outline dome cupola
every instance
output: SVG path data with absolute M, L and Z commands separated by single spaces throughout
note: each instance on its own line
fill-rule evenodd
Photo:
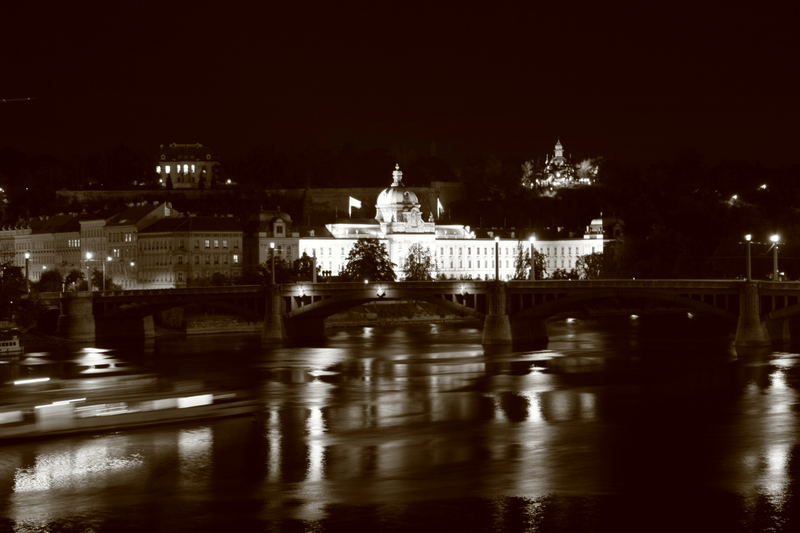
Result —
M 393 222 L 404 221 L 405 217 L 401 213 L 407 213 L 415 209 L 418 211 L 420 206 L 417 195 L 413 192 L 407 189 L 402 183 L 402 178 L 403 174 L 398 164 L 396 164 L 392 175 L 393 179 L 391 186 L 383 190 L 379 195 L 376 202 L 376 212 L 375 219 L 379 222 Z

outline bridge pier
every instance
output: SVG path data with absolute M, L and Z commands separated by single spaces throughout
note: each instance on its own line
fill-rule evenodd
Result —
M 262 340 L 268 342 L 282 342 L 288 338 L 283 316 L 284 306 L 284 302 L 277 285 L 271 285 L 266 292 L 265 310 L 262 333 Z
M 543 349 L 547 347 L 548 337 L 545 318 L 538 318 L 516 319 L 512 319 L 511 324 L 511 331 L 514 346 L 520 349 Z
M 285 326 L 286 340 L 293 341 L 301 341 L 304 343 L 317 343 L 325 340 L 325 335 L 324 318 L 318 317 L 296 318 L 289 319 L 284 322 Z
M 512 332 L 509 317 L 507 313 L 506 294 L 506 288 L 505 283 L 497 281 L 491 284 L 487 296 L 487 311 L 484 322 L 482 341 L 482 345 L 486 346 L 507 345 L 512 344 Z
M 86 342 L 94 342 L 96 338 L 96 328 L 93 307 L 93 298 L 91 292 L 63 292 L 60 298 L 60 312 L 57 323 L 57 332 L 69 341 Z
M 740 297 L 739 314 L 734 344 L 740 347 L 758 347 L 769 346 L 771 343 L 765 324 L 761 321 L 758 282 L 746 282 L 743 287 L 740 293 Z

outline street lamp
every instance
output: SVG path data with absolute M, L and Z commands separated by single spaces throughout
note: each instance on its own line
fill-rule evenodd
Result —
M 271 282 L 273 286 L 276 282 L 275 275 L 275 253 L 274 249 L 275 247 L 275 243 L 270 241 L 269 245 L 271 252 Z
M 495 280 L 499 282 L 499 240 L 500 240 L 499 236 L 494 237 L 495 243 Z
M 93 253 L 88 250 L 85 254 L 86 265 L 87 277 L 87 286 L 90 293 L 92 289 L 91 284 L 90 262 L 93 258 Z
M 535 266 L 535 246 L 536 238 L 535 233 L 529 237 L 530 249 L 530 269 L 531 267 L 530 275 L 530 279 L 534 280 L 536 279 Z
M 131 270 L 128 274 L 127 276 L 130 283 L 129 284 L 133 286 L 134 289 L 136 286 L 136 278 L 134 268 L 136 265 L 135 261 L 130 260 L 129 265 Z
M 780 234 L 774 234 L 769 237 L 769 241 L 773 243 L 773 281 L 779 281 L 778 260 L 778 251 L 780 240 Z
M 746 245 L 746 281 L 752 281 L 751 259 L 751 255 L 752 235 L 747 233 L 744 237 Z
M 103 291 L 105 291 L 107 286 L 106 281 L 106 262 L 111 262 L 112 261 L 112 257 L 107 255 L 106 260 L 107 261 L 103 263 L 103 278 L 102 283 L 103 283 L 102 287 Z
M 24 252 L 25 266 L 25 270 L 26 288 L 26 292 L 30 293 L 29 269 L 29 263 L 31 255 L 29 251 Z

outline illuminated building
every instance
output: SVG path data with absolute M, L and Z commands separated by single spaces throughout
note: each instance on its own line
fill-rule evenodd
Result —
M 532 161 L 526 161 L 522 166 L 522 185 L 528 188 L 536 189 L 545 195 L 553 194 L 559 189 L 589 186 L 593 184 L 598 172 L 598 166 L 595 160 L 587 159 L 576 164 L 572 163 L 569 157 L 565 153 L 562 143 L 557 139 L 553 153 L 546 156 L 543 164 Z
M 447 278 L 495 279 L 495 260 L 498 260 L 499 279 L 507 280 L 514 276 L 516 259 L 520 252 L 525 256 L 533 245 L 537 252 L 545 254 L 547 271 L 551 273 L 557 270 L 573 271 L 580 256 L 603 252 L 604 239 L 601 219 L 594 220 L 582 238 L 574 238 L 529 242 L 529 235 L 517 235 L 513 231 L 503 233 L 489 231 L 479 236 L 468 226 L 452 224 L 443 225 L 435 222 L 432 214 L 424 217 L 416 194 L 402 184 L 402 172 L 397 166 L 394 171 L 392 184 L 380 193 L 376 202 L 374 219 L 331 223 L 321 228 L 290 228 L 291 219 L 278 214 L 268 222 L 258 239 L 259 263 L 270 257 L 269 250 L 274 248 L 276 256 L 290 262 L 304 255 L 315 257 L 319 269 L 324 273 L 335 276 L 344 268 L 351 248 L 359 238 L 376 238 L 385 245 L 399 280 L 403 277 L 402 271 L 412 245 L 419 244 L 428 249 L 437 267 L 436 276 Z
M 141 230 L 138 235 L 138 288 L 164 288 L 185 287 L 190 284 L 235 283 L 242 276 L 243 233 L 240 221 L 231 217 L 205 217 L 186 216 L 163 218 Z
M 161 145 L 161 151 L 158 163 L 155 168 L 159 183 L 163 188 L 184 189 L 195 189 L 214 188 L 218 179 L 219 162 L 201 143 L 187 144 L 172 143 L 167 146 Z

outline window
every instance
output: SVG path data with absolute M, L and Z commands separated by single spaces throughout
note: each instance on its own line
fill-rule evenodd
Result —
M 196 239 L 195 242 L 194 248 L 197 249 L 200 247 L 200 243 L 199 239 Z
M 239 255 L 237 254 L 233 254 L 232 259 L 234 264 L 238 264 L 239 260 Z
M 204 246 L 207 250 L 208 249 L 212 246 L 210 246 L 210 241 L 209 239 L 205 239 L 204 242 Z
M 214 242 L 214 248 L 219 248 L 219 240 L 215 239 Z
M 229 248 L 228 247 L 228 241 L 227 239 L 223 239 L 222 242 L 222 247 L 225 249 Z

